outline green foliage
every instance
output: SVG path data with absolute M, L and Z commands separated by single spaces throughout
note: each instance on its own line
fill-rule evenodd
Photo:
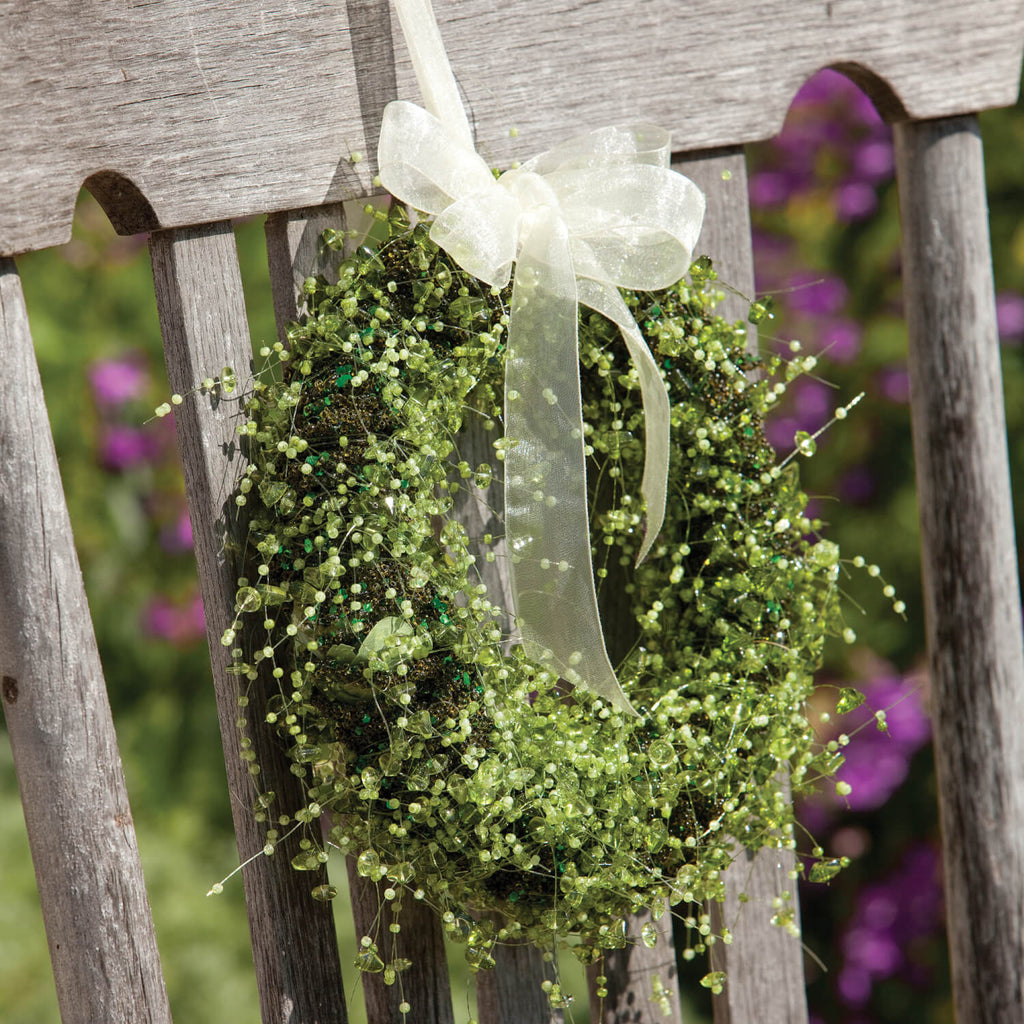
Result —
M 247 574 L 238 580 L 237 619 L 223 635 L 243 681 L 269 672 L 279 688 L 265 715 L 279 732 L 308 795 L 305 808 L 274 808 L 273 845 L 291 820 L 304 836 L 292 866 L 311 870 L 327 859 L 314 824 L 325 810 L 336 817 L 330 841 L 356 856 L 359 874 L 387 883 L 385 899 L 425 898 L 437 907 L 450 937 L 466 943 L 470 967 L 489 966 L 494 940 L 569 940 L 585 963 L 626 942 L 623 916 L 641 906 L 692 903 L 698 953 L 712 941 L 702 903 L 723 897 L 720 873 L 733 858 L 730 835 L 752 848 L 796 846 L 792 813 L 780 778 L 785 774 L 798 793 L 813 786 L 841 760 L 820 749 L 804 712 L 826 635 L 846 633 L 838 602 L 839 549 L 818 537 L 790 458 L 778 463 L 762 432 L 763 419 L 794 377 L 813 368 L 814 359 L 769 360 L 754 379 L 744 328 L 712 314 L 714 273 L 706 260 L 693 267 L 693 284 L 625 298 L 665 371 L 672 398 L 672 491 L 665 525 L 649 561 L 633 569 L 641 521 L 642 415 L 639 387 L 612 326 L 595 313 L 581 316 L 580 342 L 594 542 L 605 588 L 624 597 L 634 636 L 618 674 L 641 717 L 633 718 L 578 689 L 567 700 L 563 681 L 517 649 L 502 654 L 501 610 L 486 598 L 464 528 L 449 516 L 462 479 L 490 480 L 493 467 L 461 461 L 458 435 L 470 408 L 490 427 L 498 460 L 509 441 L 499 434 L 507 297 L 450 266 L 421 226 L 413 229 L 395 212 L 385 244 L 343 263 L 337 284 L 307 281 L 309 316 L 292 328 L 247 402 L 250 464 L 236 500 L 250 515 Z M 468 921 L 468 907 L 501 910 L 509 923 L 499 931 Z M 372 940 L 357 958 L 362 970 L 388 970 Z M 782 908 L 775 921 L 796 930 L 790 912 Z M 261 818 L 273 799 L 268 793 L 256 801 Z

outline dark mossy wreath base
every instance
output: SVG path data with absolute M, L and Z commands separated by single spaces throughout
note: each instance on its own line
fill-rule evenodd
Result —
M 621 623 L 619 677 L 641 718 L 629 718 L 588 693 L 572 692 L 517 649 L 502 653 L 502 614 L 486 597 L 463 527 L 450 517 L 458 488 L 491 482 L 502 455 L 501 398 L 508 297 L 467 276 L 395 212 L 380 247 L 344 261 L 337 285 L 307 281 L 308 316 L 290 332 L 276 379 L 261 377 L 248 404 L 252 461 L 237 500 L 250 511 L 249 576 L 239 582 L 237 622 L 225 635 L 242 679 L 272 670 L 281 690 L 267 711 L 308 791 L 306 808 L 273 808 L 289 822 L 314 823 L 294 864 L 301 871 L 324 861 L 315 819 L 328 810 L 334 818 L 331 841 L 357 857 L 359 873 L 383 883 L 388 900 L 408 894 L 436 905 L 451 935 L 465 940 L 468 910 L 498 909 L 509 921 L 499 938 L 570 941 L 585 961 L 626 942 L 623 916 L 642 907 L 719 898 L 735 838 L 749 847 L 796 845 L 784 778 L 799 792 L 839 767 L 836 753 L 819 750 L 803 710 L 827 633 L 842 633 L 837 594 L 839 551 L 807 519 L 794 465 L 780 468 L 763 434 L 762 419 L 780 394 L 777 361 L 755 369 L 743 329 L 712 314 L 714 274 L 707 260 L 694 264 L 691 281 L 657 294 L 624 295 L 665 374 L 672 400 L 672 464 L 667 519 L 649 560 L 633 568 L 641 534 L 642 417 L 638 385 L 615 327 L 585 308 L 580 314 L 580 345 L 595 564 L 606 619 Z M 459 432 L 471 416 L 490 429 L 496 456 L 489 466 L 460 462 Z M 468 943 L 485 967 L 489 934 Z M 371 947 L 366 970 L 385 967 Z M 786 363 L 787 377 L 805 367 Z

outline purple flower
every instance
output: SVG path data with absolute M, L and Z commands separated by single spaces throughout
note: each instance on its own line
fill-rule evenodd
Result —
M 201 598 L 196 594 L 184 605 L 177 604 L 165 597 L 159 596 L 151 600 L 142 613 L 142 628 L 150 635 L 183 646 L 198 640 L 205 634 L 205 618 Z
M 935 933 L 942 925 L 943 905 L 939 857 L 931 846 L 920 844 L 911 848 L 890 876 L 863 889 L 853 917 L 842 939 L 844 963 L 836 982 L 840 996 L 848 1006 L 863 1006 L 870 998 L 874 982 L 901 973 L 915 984 L 922 985 L 929 981 L 923 965 L 914 962 L 914 945 Z
M 792 384 L 789 391 L 791 405 L 795 410 L 800 429 L 812 433 L 821 428 L 828 420 L 836 404 L 834 389 L 819 381 L 803 376 Z
M 931 737 L 931 726 L 922 704 L 920 682 L 913 678 L 905 678 L 892 674 L 881 674 L 861 687 L 867 699 L 865 705 L 841 719 L 844 731 L 853 735 L 850 743 L 844 750 L 845 762 L 837 773 L 837 778 L 850 784 L 852 791 L 847 799 L 849 807 L 856 811 L 874 810 L 884 804 L 906 779 L 912 757 Z M 887 732 L 880 732 L 871 721 L 875 709 L 886 711 Z
M 818 519 L 823 519 L 825 514 L 824 506 L 823 502 L 818 499 L 810 498 L 806 504 L 804 513 L 805 517 L 811 520 Z M 809 537 L 814 536 L 809 534 Z
M 764 231 L 755 226 L 752 230 L 751 238 L 755 257 L 764 259 L 767 268 L 773 266 L 786 259 L 791 255 L 793 247 L 791 239 Z
M 789 239 L 760 230 L 754 229 L 752 233 L 752 241 L 755 264 L 755 277 L 759 293 L 769 293 L 783 289 L 787 282 L 786 268 L 792 253 L 792 246 Z
M 820 328 L 820 335 L 823 343 L 822 347 L 830 362 L 843 363 L 848 363 L 854 360 L 859 353 L 861 345 L 862 332 L 859 324 L 852 320 L 844 319 L 838 319 Z
M 1019 345 L 1024 338 L 1024 296 L 1015 292 L 1001 292 L 996 299 L 996 313 L 999 338 L 1004 344 Z
M 158 445 L 156 439 L 146 431 L 121 425 L 113 424 L 103 428 L 100 444 L 100 461 L 105 468 L 114 471 L 124 471 L 154 459 L 158 452 Z
M 776 155 L 780 156 L 785 164 L 793 168 L 805 168 L 811 166 L 820 142 L 818 125 L 797 120 L 788 122 L 783 131 L 772 140 L 772 149 Z
M 875 138 L 863 142 L 855 151 L 853 162 L 855 172 L 869 183 L 877 184 L 888 180 L 893 176 L 894 164 L 893 145 L 889 138 Z
M 789 387 L 785 415 L 770 416 L 765 423 L 765 436 L 779 454 L 789 454 L 795 446 L 794 435 L 799 431 L 814 433 L 827 422 L 835 404 L 832 389 L 819 381 L 808 378 L 800 378 Z
M 829 69 L 822 69 L 807 80 L 795 96 L 791 106 L 791 111 L 818 113 L 815 108 L 838 107 L 842 109 L 846 119 L 877 130 L 885 128 L 882 120 L 869 97 L 854 83 L 842 73 Z M 839 130 L 844 133 L 848 131 L 848 127 L 840 125 Z
M 909 401 L 910 393 L 909 374 L 904 366 L 896 365 L 882 369 L 878 375 L 878 390 L 889 400 L 896 403 L 905 404 Z
M 843 947 L 847 962 L 839 973 L 837 983 L 841 998 L 849 1005 L 862 1005 L 867 1002 L 871 994 L 873 977 L 885 978 L 897 973 L 903 963 L 901 951 L 891 937 L 865 928 L 850 930 L 845 937 Z
M 846 799 L 851 810 L 856 811 L 873 810 L 883 805 L 905 780 L 909 771 L 909 758 L 904 750 L 883 735 L 866 730 L 852 739 L 845 751 L 846 761 L 837 773 L 837 779 L 849 783 L 853 790 Z
M 781 454 L 788 454 L 794 447 L 794 434 L 801 429 L 800 421 L 792 415 L 785 416 L 772 416 L 767 419 L 764 426 L 766 438 L 776 451 Z
M 178 619 L 178 610 L 170 601 L 162 597 L 155 597 L 143 611 L 142 622 L 144 631 L 153 636 L 165 639 L 171 639 L 176 635 Z
M 809 107 L 824 105 L 841 96 L 847 95 L 851 89 L 857 89 L 843 74 L 830 69 L 823 69 L 807 79 L 795 96 L 790 109 L 801 109 Z
M 880 131 L 884 131 L 888 137 L 890 130 L 883 120 L 876 107 L 869 97 L 858 89 L 851 104 L 853 113 L 862 124 Z
M 133 400 L 141 398 L 148 389 L 150 382 L 149 374 L 138 358 L 130 356 L 120 359 L 101 360 L 92 364 L 87 370 L 97 404 L 107 407 L 117 407 Z
M 815 317 L 826 316 L 837 313 L 844 306 L 849 292 L 846 285 L 839 277 L 822 277 L 810 271 L 800 271 L 792 275 L 790 282 L 791 292 L 788 298 L 789 305 L 795 311 Z
M 750 201 L 754 206 L 763 207 L 781 206 L 793 195 L 806 186 L 807 182 L 806 175 L 780 170 L 765 170 L 754 173 L 749 180 L 749 191 Z
M 911 676 L 882 675 L 874 679 L 866 689 L 873 707 L 886 710 L 888 735 L 905 749 L 915 751 L 931 739 L 931 722 L 924 708 L 921 680 Z
M 191 550 L 193 546 L 193 537 L 190 517 L 188 511 L 184 510 L 175 521 L 162 529 L 159 536 L 159 543 L 164 550 L 170 553 L 179 553 Z
M 845 761 L 836 774 L 837 780 L 849 783 L 852 792 L 845 798 L 845 806 L 854 811 L 870 811 L 882 806 L 907 778 L 911 761 L 916 752 L 931 739 L 931 725 L 923 704 L 921 679 L 913 676 L 902 677 L 883 662 L 882 668 L 876 676 L 858 684 L 866 699 L 864 704 L 845 715 L 833 717 L 832 738 L 840 731 L 850 736 L 850 742 L 842 750 Z M 800 818 L 812 833 L 825 831 L 829 820 L 839 812 L 844 802 L 829 790 L 821 790 L 801 803 Z M 875 718 L 875 711 L 886 712 L 886 731 L 879 730 Z
M 850 181 L 840 185 L 836 190 L 833 199 L 836 216 L 842 220 L 851 221 L 863 219 L 874 212 L 878 204 L 878 198 L 874 188 L 869 184 L 859 181 Z
M 866 504 L 874 494 L 876 489 L 876 484 L 874 476 L 866 466 L 860 465 L 847 470 L 839 479 L 837 486 L 838 496 L 844 501 L 856 504 Z

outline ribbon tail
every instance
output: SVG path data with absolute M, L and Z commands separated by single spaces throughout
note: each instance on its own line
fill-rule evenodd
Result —
M 600 313 L 618 326 L 637 370 L 645 416 L 645 459 L 642 489 L 646 504 L 647 519 L 644 538 L 636 562 L 638 566 L 647 557 L 664 523 L 669 467 L 670 437 L 670 404 L 667 389 L 651 351 L 617 289 L 613 285 L 581 277 L 578 284 L 580 302 Z
M 517 265 L 512 298 L 505 385 L 505 525 L 511 560 L 511 579 L 520 631 L 528 655 L 553 669 L 576 686 L 596 694 L 630 714 L 636 714 L 619 683 L 605 648 L 592 569 L 578 353 L 577 296 L 567 228 L 558 216 L 536 217 L 525 233 Z

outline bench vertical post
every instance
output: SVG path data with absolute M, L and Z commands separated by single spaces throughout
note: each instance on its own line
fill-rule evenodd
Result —
M 290 866 L 290 844 L 283 840 L 272 857 L 261 854 L 267 837 L 252 813 L 256 787 L 242 758 L 241 716 L 248 719 L 244 732 L 262 770 L 258 784 L 260 791 L 277 793 L 271 812 L 302 806 L 302 790 L 275 738 L 262 720 L 267 695 L 255 681 L 248 711 L 239 708 L 236 677 L 228 673 L 231 652 L 221 644 L 221 634 L 232 623 L 240 546 L 238 513 L 232 497 L 245 463 L 235 428 L 246 419 L 239 398 L 250 370 L 252 355 L 233 230 L 229 222 L 156 232 L 149 243 L 171 389 L 188 396 L 180 407 L 178 433 L 194 536 L 234 823 L 243 873 L 262 1015 L 265 1024 L 302 1020 L 303 1024 L 347 1024 L 331 905 L 313 901 L 309 890 L 326 880 L 323 872 L 297 872 Z M 238 374 L 239 390 L 235 395 L 194 393 L 198 383 L 228 366 Z
M 975 116 L 896 124 L 895 137 L 902 224 L 905 303 L 910 336 L 909 362 L 916 473 L 923 540 L 926 626 L 934 700 L 935 744 L 943 840 L 947 915 L 957 1019 L 967 1024 L 991 1024 L 1024 1019 L 1024 734 L 1024 645 L 1013 524 L 981 141 Z
M 0 620 L 0 669 L 4 712 L 19 782 L 62 1020 L 67 1024 L 130 1020 L 152 1024 L 169 1024 L 171 1019 L 111 712 L 73 538 L 20 283 L 13 259 L 0 259 L 0 458 L 0 572 L 7 598 Z
M 394 985 L 385 985 L 380 975 L 366 974 L 361 978 L 370 1024 L 385 1024 L 403 1019 L 400 1004 L 408 1002 L 410 1018 L 445 1024 L 454 1024 L 453 1012 L 444 940 L 436 913 L 429 906 L 413 899 L 411 894 L 403 893 L 401 913 L 394 923 L 378 885 L 356 873 L 354 857 L 347 858 L 352 913 L 358 937 L 379 932 L 390 942 L 389 925 L 397 922 L 402 927 L 395 944 L 401 956 L 413 962 Z M 285 342 L 287 324 L 297 319 L 302 309 L 301 288 L 305 277 L 318 274 L 333 280 L 341 254 L 324 248 L 319 240 L 326 229 L 344 230 L 345 214 L 341 203 L 318 208 L 283 212 L 269 216 L 266 225 L 267 248 L 278 333 Z
M 788 891 L 792 896 L 787 905 L 799 925 L 799 908 L 796 896 L 797 881 L 789 876 L 796 865 L 796 856 L 789 850 L 762 849 L 756 856 L 741 849 L 726 875 L 726 901 L 711 907 L 715 931 L 726 925 L 735 939 L 730 947 L 719 943 L 711 948 L 710 969 L 727 972 L 724 991 L 714 998 L 714 1024 L 745 1024 L 756 1020 L 778 1024 L 806 1024 L 808 1018 L 803 967 L 803 952 L 799 940 L 771 922 L 773 901 Z M 744 320 L 755 289 L 745 154 L 740 146 L 689 154 L 676 159 L 672 166 L 693 179 L 705 193 L 708 205 L 698 253 L 710 255 L 722 282 L 740 294 L 728 295 L 719 312 L 726 317 Z M 748 349 L 757 352 L 756 326 L 748 323 Z

